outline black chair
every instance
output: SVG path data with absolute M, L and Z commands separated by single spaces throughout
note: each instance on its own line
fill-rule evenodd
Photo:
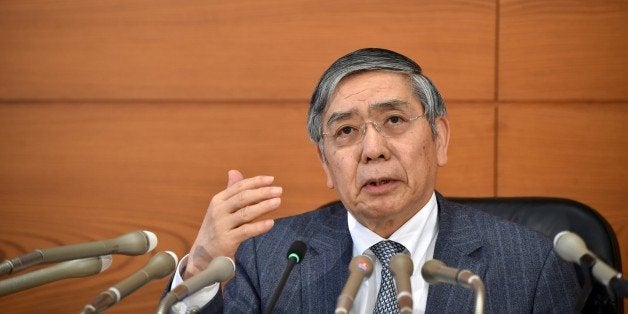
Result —
M 448 199 L 486 212 L 510 221 L 523 225 L 540 232 L 553 239 L 558 232 L 565 230 L 571 231 L 581 236 L 589 249 L 614 268 L 621 272 L 621 258 L 616 235 L 606 220 L 594 209 L 584 204 L 568 199 L 540 197 L 499 197 L 497 198 L 448 198 Z M 583 308 L 583 313 L 623 313 L 623 298 L 610 297 L 604 286 L 596 282 Z M 584 278 L 580 267 L 576 267 L 580 279 Z

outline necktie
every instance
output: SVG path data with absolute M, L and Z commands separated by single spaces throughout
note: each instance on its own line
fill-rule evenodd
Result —
M 389 262 L 392 256 L 405 250 L 404 246 L 396 242 L 388 240 L 381 241 L 370 247 L 371 250 L 382 264 L 381 283 L 374 309 L 374 314 L 387 313 L 399 313 L 399 309 L 396 298 L 397 293 L 396 292 L 394 283 L 389 265 Z

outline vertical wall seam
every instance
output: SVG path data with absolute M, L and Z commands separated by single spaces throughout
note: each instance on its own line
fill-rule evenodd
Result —
M 494 148 L 493 185 L 493 194 L 495 197 L 499 195 L 498 166 L 499 158 L 498 154 L 499 134 L 499 67 L 500 29 L 500 0 L 496 0 L 495 15 L 495 49 L 494 53 L 495 57 L 494 70 L 494 142 Z

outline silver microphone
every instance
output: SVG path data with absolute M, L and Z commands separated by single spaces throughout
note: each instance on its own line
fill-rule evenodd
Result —
M 0 281 L 0 296 L 2 296 L 31 288 L 55 281 L 64 279 L 90 276 L 102 272 L 110 266 L 112 261 L 111 255 L 94 257 L 63 262 L 47 268 L 34 271 L 26 274 Z
M 554 249 L 559 256 L 566 261 L 582 265 L 582 257 L 589 257 L 594 261 L 591 270 L 592 275 L 601 283 L 610 289 L 611 280 L 621 279 L 622 274 L 607 264 L 592 252 L 588 250 L 587 246 L 580 236 L 570 231 L 563 231 L 554 236 Z
M 164 251 L 158 253 L 152 257 L 144 267 L 132 275 L 103 292 L 99 295 L 89 304 L 84 307 L 81 313 L 99 313 L 114 305 L 122 299 L 135 291 L 154 279 L 160 279 L 172 273 L 175 269 L 178 262 L 178 259 L 175 253 L 168 251 Z
M 39 249 L 21 256 L 5 261 L 0 264 L 0 275 L 16 272 L 25 268 L 42 263 L 60 262 L 65 261 L 111 254 L 140 255 L 148 252 L 155 248 L 157 244 L 157 238 L 155 234 L 149 231 L 137 231 L 128 233 L 116 238 L 107 240 L 70 245 L 44 249 Z
M 447 267 L 443 262 L 433 259 L 426 262 L 423 266 L 421 272 L 422 276 L 428 283 L 433 284 L 446 283 L 454 285 L 459 285 L 465 288 L 474 290 L 476 295 L 475 314 L 484 313 L 485 294 L 486 294 L 484 285 L 480 277 L 467 270 Z
M 398 253 L 391 258 L 389 265 L 395 279 L 397 291 L 397 299 L 400 311 L 400 313 L 412 314 L 413 304 L 411 282 L 411 276 L 413 272 L 413 262 L 408 254 Z
M 158 306 L 157 313 L 168 313 L 170 309 L 175 303 L 180 301 L 190 295 L 195 293 L 203 288 L 214 284 L 215 283 L 224 281 L 233 276 L 235 269 L 235 264 L 231 258 L 222 256 L 213 259 L 205 270 L 184 281 L 173 289 L 173 290 L 167 293 Z
M 358 255 L 352 259 L 349 265 L 349 277 L 338 298 L 335 313 L 338 314 L 346 314 L 351 310 L 354 299 L 364 279 L 369 278 L 373 270 L 372 259 L 365 255 Z

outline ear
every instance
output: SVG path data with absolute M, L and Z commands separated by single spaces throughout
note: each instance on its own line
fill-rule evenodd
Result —
M 448 119 L 445 116 L 437 118 L 436 122 L 436 126 L 438 133 L 436 140 L 436 144 L 437 162 L 438 166 L 443 166 L 447 164 L 448 158 L 447 154 L 449 141 L 450 137 L 450 128 Z
M 321 162 L 324 171 L 326 175 L 326 184 L 328 188 L 333 189 L 334 187 L 333 180 L 332 180 L 326 159 L 321 151 L 320 146 L 317 146 L 317 151 L 319 159 Z

